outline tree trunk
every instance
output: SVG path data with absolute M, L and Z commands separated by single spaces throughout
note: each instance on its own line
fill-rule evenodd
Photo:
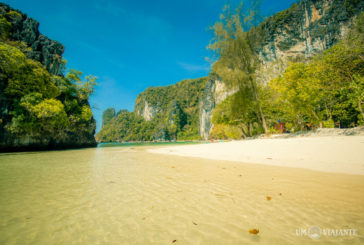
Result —
M 261 107 L 260 102 L 258 102 L 260 112 L 263 126 L 265 133 L 268 133 L 268 129 L 267 127 L 265 118 Z
M 359 98 L 358 104 L 361 115 L 364 120 L 364 114 L 362 106 L 362 102 Z
M 327 116 L 327 117 L 331 119 L 332 117 L 331 110 L 328 109 L 326 101 L 325 102 L 325 108 Z
M 247 126 L 247 129 L 248 133 L 247 133 L 249 137 L 252 136 L 251 123 L 249 122 Z
M 253 94 L 258 104 L 260 116 L 265 133 L 268 133 L 268 129 L 266 123 L 266 122 L 263 111 L 261 107 L 260 101 L 259 101 L 255 87 L 254 83 L 252 78 L 250 76 L 251 87 L 252 85 Z
M 312 112 L 314 116 L 316 119 L 317 121 L 318 119 L 320 128 L 324 127 L 323 126 L 322 121 L 321 122 L 318 116 L 314 110 Z
M 244 128 L 245 124 L 244 124 L 237 126 L 241 129 L 242 133 L 244 139 L 248 137 L 247 136 L 248 134 Z

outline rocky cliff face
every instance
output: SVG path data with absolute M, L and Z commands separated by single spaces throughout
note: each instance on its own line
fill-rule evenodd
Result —
M 270 80 L 281 74 L 287 66 L 289 62 L 308 58 L 329 48 L 346 35 L 353 21 L 364 9 L 364 1 L 358 1 L 317 0 L 304 0 L 296 4 L 292 5 L 292 7 L 269 18 L 259 26 L 264 34 L 262 45 L 257 51 L 260 60 L 263 63 L 257 73 L 258 82 L 266 83 Z
M 143 98 L 144 104 L 138 104 L 135 111 L 138 114 L 136 115 L 141 115 L 146 121 L 150 121 L 151 120 L 161 111 L 161 107 L 158 105 L 150 105 L 147 98 Z
M 155 123 L 156 127 L 153 139 L 163 141 L 173 139 L 178 139 L 177 134 L 179 135 L 179 139 L 183 138 L 196 139 L 198 138 L 199 103 L 203 93 L 207 78 L 201 78 L 197 79 L 185 80 L 173 85 L 162 87 L 150 87 L 140 94 L 136 99 L 134 112 L 138 115 L 143 117 L 148 122 Z
M 199 78 L 180 81 L 176 84 L 164 87 L 150 87 L 138 95 L 135 104 L 134 112 L 120 111 L 108 122 L 104 124 L 100 132 L 96 135 L 96 139 L 100 142 L 160 141 L 179 140 L 195 140 L 200 139 L 198 130 L 199 116 L 199 103 L 203 93 L 207 78 Z M 106 118 L 113 114 L 114 109 L 108 109 L 103 113 Z
M 90 147 L 94 147 L 97 145 L 95 141 L 94 135 L 96 127 L 96 122 L 93 118 L 88 125 L 84 125 L 83 127 L 79 127 L 77 133 L 70 133 L 66 130 L 56 138 L 46 135 L 40 137 L 37 135 L 27 134 L 15 137 L 6 137 L 5 141 L 1 140 L 0 143 L 0 152 L 26 151 L 33 150 L 45 150 L 64 149 L 79 148 Z
M 54 41 L 43 35 L 38 30 L 39 24 L 37 21 L 3 3 L 0 3 L 0 44 L 2 48 L 0 54 L 1 58 L 0 67 L 0 151 L 11 151 L 39 149 L 72 148 L 91 146 L 97 145 L 94 138 L 96 124 L 91 112 L 88 100 L 80 98 L 75 95 L 71 97 L 74 108 L 79 107 L 80 111 L 67 111 L 68 123 L 66 123 L 57 135 L 53 135 L 45 133 L 41 134 L 32 131 L 12 132 L 9 128 L 15 117 L 14 111 L 17 107 L 19 112 L 21 110 L 18 102 L 33 92 L 38 92 L 42 96 L 41 91 L 37 91 L 37 84 L 47 83 L 46 88 L 42 93 L 46 93 L 49 87 L 55 89 L 61 94 L 56 98 L 52 97 L 52 101 L 56 103 L 65 103 L 66 97 L 58 88 L 58 82 L 64 83 L 61 69 L 62 55 L 64 51 L 64 47 L 61 43 Z M 18 97 L 5 92 L 10 80 L 15 80 L 28 90 L 28 94 L 22 93 Z M 11 71 L 6 57 L 11 57 L 13 54 L 16 61 L 12 66 Z M 24 118 L 35 118 L 35 115 L 29 116 L 28 112 L 24 112 Z M 83 112 L 86 118 L 88 113 L 92 115 L 87 119 L 80 119 Z M 34 79 L 34 83 L 27 83 L 29 76 Z M 21 57 L 25 56 L 23 64 L 17 56 Z M 50 123 L 48 132 L 55 128 Z M 34 67 L 38 67 L 38 73 L 33 72 Z M 59 76 L 53 76 L 58 79 L 52 80 L 50 74 Z M 66 104 L 62 104 L 61 109 L 64 110 Z M 29 60 L 35 60 L 41 63 L 33 62 Z M 14 79 L 15 74 L 21 74 Z M 60 86 L 67 86 L 68 82 Z M 13 52 L 9 55 L 9 49 Z
M 261 67 L 256 71 L 257 82 L 265 84 L 282 73 L 291 61 L 303 60 L 331 47 L 346 34 L 353 21 L 364 9 L 364 1 L 356 0 L 343 1 L 333 0 L 302 0 L 301 2 L 292 5 L 289 9 L 282 11 L 275 15 L 269 18 L 257 27 L 261 34 L 261 44 L 256 51 L 261 63 Z M 216 105 L 220 103 L 225 96 L 232 94 L 234 90 L 227 91 L 223 89 L 217 91 L 216 89 L 222 81 L 215 80 L 206 84 L 204 95 L 201 101 L 200 110 L 200 118 L 199 129 L 201 137 L 207 139 L 210 131 L 213 126 L 211 122 L 212 112 Z
M 360 0 L 341 1 L 337 0 L 303 0 L 289 8 L 271 17 L 256 27 L 260 34 L 258 48 L 254 51 L 262 64 L 256 72 L 256 77 L 259 83 L 266 83 L 282 73 L 291 61 L 301 61 L 332 46 L 346 34 L 355 17 L 359 15 L 364 9 L 364 2 Z M 201 138 L 207 139 L 213 126 L 211 119 L 214 108 L 228 97 L 236 92 L 238 88 L 226 87 L 222 81 L 213 77 L 199 79 L 188 80 L 166 87 L 150 87 L 140 94 L 136 100 L 134 112 L 148 122 L 156 124 L 153 130 L 153 140 L 167 140 L 171 132 L 189 135 L 199 134 Z
M 25 42 L 32 50 L 27 50 L 26 54 L 28 58 L 36 60 L 43 64 L 51 74 L 56 75 L 60 74 L 60 67 L 62 59 L 62 55 L 64 52 L 64 46 L 60 43 L 56 41 L 52 40 L 45 36 L 40 33 L 38 29 L 40 23 L 17 10 L 12 9 L 11 7 L 3 3 L 0 3 L 0 14 L 6 17 L 7 21 L 11 23 L 11 33 L 10 40 L 17 41 Z
M 113 118 L 114 118 L 116 114 L 115 113 L 115 109 L 113 108 L 109 108 L 107 109 L 103 112 L 102 119 L 102 127 L 103 127 L 109 123 L 112 119 Z
M 134 112 L 138 115 L 142 116 L 146 121 L 150 121 L 158 115 L 167 111 L 172 107 L 179 106 L 191 108 L 191 107 L 195 107 L 199 100 L 202 89 L 206 82 L 206 78 L 200 78 L 198 79 L 184 80 L 174 85 L 163 87 L 152 87 L 148 88 L 140 94 L 138 96 L 136 100 L 135 105 Z M 181 102 L 176 104 L 177 100 Z
M 199 125 L 199 132 L 202 139 L 208 139 L 209 134 L 214 124 L 211 123 L 212 113 L 215 107 L 229 96 L 235 93 L 238 90 L 235 88 L 230 88 L 226 87 L 224 83 L 217 79 L 210 79 L 206 84 L 203 95 L 200 102 Z

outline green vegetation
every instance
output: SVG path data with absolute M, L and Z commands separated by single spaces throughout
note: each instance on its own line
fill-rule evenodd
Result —
M 346 38 L 321 54 L 304 63 L 292 63 L 282 75 L 270 81 L 268 85 L 257 85 L 253 91 L 254 86 L 244 86 L 240 85 L 255 80 L 248 71 L 254 59 L 245 54 L 247 62 L 241 67 L 236 68 L 237 60 L 232 54 L 226 57 L 223 54 L 213 69 L 228 83 L 232 80 L 239 83 L 239 91 L 228 98 L 214 109 L 212 121 L 215 125 L 211 133 L 211 138 L 239 138 L 240 132 L 245 136 L 249 136 L 263 132 L 262 120 L 257 109 L 260 104 L 270 132 L 274 132 L 274 124 L 279 120 L 286 123 L 287 130 L 304 130 L 307 125 L 319 127 L 351 127 L 364 124 L 364 117 L 362 105 L 364 100 L 364 36 L 363 32 L 364 14 L 362 14 Z M 232 39 L 229 48 L 235 46 L 236 39 Z M 247 53 L 246 47 L 241 46 L 239 49 Z M 227 133 L 233 127 L 235 133 Z M 245 57 L 239 54 L 240 58 Z M 234 63 L 232 66 L 229 62 Z
M 227 88 L 237 91 L 215 107 L 212 113 L 213 128 L 209 137 L 217 139 L 238 139 L 263 133 L 277 132 L 276 125 L 278 121 L 284 122 L 287 131 L 304 130 L 307 126 L 326 127 L 349 127 L 364 124 L 363 103 L 363 14 L 358 18 L 358 22 L 345 40 L 337 43 L 340 32 L 340 23 L 358 15 L 363 7 L 361 1 L 334 1 L 329 9 L 323 1 L 311 1 L 317 11 L 325 14 L 309 25 L 310 37 L 313 41 L 327 35 L 333 38 L 326 44 L 333 47 L 310 60 L 298 54 L 282 75 L 266 84 L 258 84 L 257 73 L 261 65 L 258 53 L 264 57 L 263 45 L 272 43 L 275 36 L 285 36 L 270 52 L 274 54 L 277 48 L 281 51 L 286 51 L 296 44 L 306 39 L 301 30 L 307 24 L 304 17 L 308 10 L 303 2 L 293 4 L 290 8 L 270 17 L 263 21 L 259 14 L 259 0 L 253 0 L 248 9 L 242 3 L 233 11 L 230 6 L 225 6 L 219 20 L 211 28 L 215 36 L 208 47 L 215 53 L 215 58 L 209 78 L 182 81 L 173 86 L 148 88 L 138 96 L 134 112 L 119 112 L 115 117 L 113 108 L 105 111 L 103 119 L 103 128 L 96 137 L 100 141 L 186 140 L 199 139 L 199 103 L 211 103 L 211 109 L 215 106 L 213 99 L 209 98 L 204 101 L 202 98 L 207 79 L 217 79 L 223 81 Z
M 45 137 L 55 139 L 62 137 L 65 132 L 72 133 L 79 133 L 92 120 L 92 113 L 87 100 L 92 88 L 95 84 L 95 78 L 88 77 L 85 82 L 81 82 L 80 77 L 82 73 L 71 70 L 67 77 L 51 76 L 47 70 L 38 62 L 26 58 L 24 54 L 17 48 L 0 41 L 0 70 L 2 74 L 1 81 L 4 88 L 3 92 L 6 97 L 6 101 L 9 112 L 4 116 L 4 120 L 2 124 L 5 130 L 5 134 L 10 134 L 14 137 L 28 135 L 39 138 Z M 73 79 L 77 76 L 77 81 Z
M 12 27 L 11 23 L 7 21 L 7 20 L 4 16 L 0 15 L 0 34 L 1 32 L 0 38 L 3 39 L 7 39 L 9 37 Z
M 147 89 L 137 97 L 135 105 L 135 112 L 119 111 L 110 121 L 110 117 L 113 113 L 113 109 L 107 109 L 104 113 L 103 129 L 96 135 L 96 139 L 103 142 L 124 141 L 152 141 L 156 140 L 160 141 L 173 140 L 191 140 L 200 139 L 198 130 L 199 118 L 199 103 L 207 78 L 198 78 L 200 79 L 185 80 L 173 85 L 165 87 L 151 87 Z M 141 116 L 144 112 L 146 102 L 153 117 L 148 122 Z
M 260 86 L 256 81 L 256 70 L 259 64 L 259 61 L 255 51 L 257 47 L 259 33 L 256 28 L 252 28 L 248 33 L 247 29 L 254 26 L 259 15 L 259 7 L 257 1 L 252 1 L 252 7 L 249 14 L 245 14 L 243 10 L 243 4 L 240 4 L 233 15 L 229 5 L 224 8 L 224 13 L 220 16 L 220 20 L 211 28 L 214 32 L 215 36 L 210 44 L 208 48 L 215 52 L 219 59 L 214 64 L 212 68 L 212 73 L 222 80 L 228 86 L 238 88 L 238 92 L 231 97 L 230 100 L 216 110 L 223 112 L 222 106 L 230 107 L 227 111 L 230 117 L 224 113 L 220 113 L 222 117 L 229 117 L 229 124 L 235 124 L 239 121 L 239 125 L 250 125 L 256 122 L 266 133 L 268 130 L 266 121 L 262 106 L 259 92 Z M 226 121 L 221 119 L 213 119 L 213 122 Z M 219 114 L 215 112 L 215 118 Z
M 109 123 L 114 116 L 115 118 L 115 109 L 113 108 L 109 108 L 107 109 L 103 112 L 102 121 L 102 127 L 103 127 Z
M 12 18 L 23 18 L 19 13 L 11 10 L 4 15 L 0 15 L 0 27 L 1 31 L 0 46 L 0 112 L 1 119 L 0 124 L 0 146 L 4 147 L 19 146 L 16 142 L 21 141 L 24 147 L 35 145 L 45 147 L 56 146 L 77 145 L 76 141 L 83 142 L 87 145 L 94 141 L 93 136 L 95 128 L 95 124 L 88 101 L 89 95 L 93 93 L 97 77 L 87 76 L 83 82 L 81 72 L 71 69 L 65 77 L 62 73 L 58 76 L 50 74 L 48 70 L 39 62 L 28 58 L 24 52 L 31 49 L 26 44 L 19 41 L 13 41 L 9 39 L 12 33 L 11 24 L 7 21 Z
M 349 127 L 364 123 L 364 116 L 362 107 L 364 96 L 364 62 L 363 58 L 364 54 L 364 42 L 362 26 L 364 15 L 360 15 L 362 16 L 347 38 L 326 51 L 322 54 L 315 57 L 308 64 L 300 63 L 294 63 L 289 66 L 283 74 L 269 83 L 269 87 L 272 91 L 273 96 L 269 102 L 276 107 L 276 113 L 284 120 L 291 123 L 301 130 L 306 122 L 317 125 L 323 126 L 327 125 L 331 126 L 335 123 L 343 127 Z
M 241 138 L 243 134 L 242 129 L 236 126 L 232 125 L 219 124 L 215 124 L 213 129 L 210 134 L 210 138 L 215 139 L 236 139 L 234 140 L 241 139 Z
M 153 122 L 146 122 L 142 117 L 137 115 L 133 112 L 129 112 L 126 110 L 121 110 L 107 123 L 97 135 L 97 140 L 104 142 L 130 141 L 153 141 L 152 135 L 154 127 Z

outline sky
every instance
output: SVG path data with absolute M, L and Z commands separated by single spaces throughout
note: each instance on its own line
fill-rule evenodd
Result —
M 117 111 L 121 109 L 133 110 L 136 96 L 149 86 L 164 86 L 176 83 L 181 80 L 208 76 L 210 69 L 210 63 L 205 59 L 213 57 L 213 53 L 206 48 L 213 36 L 209 28 L 217 21 L 227 0 L 64 0 L 60 1 L 52 0 L 0 0 L 19 10 L 40 22 L 40 32 L 50 38 L 61 42 L 65 47 L 65 52 L 63 56 L 67 61 L 67 67 L 81 71 L 86 75 L 90 74 L 98 77 L 98 85 L 95 92 L 91 97 L 90 102 L 97 124 L 97 131 L 101 130 L 102 112 L 106 109 L 112 107 Z M 297 0 L 262 0 L 262 15 L 269 16 L 287 8 Z M 232 5 L 237 4 L 240 0 L 229 0 Z

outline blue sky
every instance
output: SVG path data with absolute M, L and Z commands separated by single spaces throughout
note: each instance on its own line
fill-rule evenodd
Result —
M 218 19 L 226 0 L 98 0 L 64 0 L 60 1 L 50 0 L 1 0 L 40 22 L 40 31 L 45 35 L 62 43 L 67 48 L 63 56 L 68 62 L 67 67 L 80 70 L 86 75 L 91 74 L 98 77 L 98 86 L 91 100 L 92 109 L 100 130 L 102 111 L 113 106 L 116 110 L 123 109 L 133 110 L 135 100 L 138 94 L 150 86 L 163 86 L 173 84 L 183 79 L 196 78 L 209 75 L 210 64 L 204 59 L 213 55 L 206 47 L 212 37 L 212 33 L 208 31 L 208 27 L 213 25 Z M 275 1 L 263 0 L 262 5 L 262 14 L 269 15 L 289 7 L 296 0 L 279 0 Z M 231 0 L 232 5 L 240 1 Z

